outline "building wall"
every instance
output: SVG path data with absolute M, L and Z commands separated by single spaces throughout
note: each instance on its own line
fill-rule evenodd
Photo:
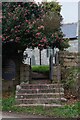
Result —
M 78 40 L 76 39 L 74 40 L 70 40 L 69 43 L 70 47 L 67 49 L 66 50 L 70 52 L 78 52 Z

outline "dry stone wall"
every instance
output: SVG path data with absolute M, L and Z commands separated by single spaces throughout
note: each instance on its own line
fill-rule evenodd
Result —
M 80 53 L 76 53 L 64 51 L 60 51 L 62 52 L 59 52 L 59 60 L 60 64 L 64 67 L 69 67 L 78 66 L 79 65 L 79 61 Z
M 20 64 L 21 65 L 17 64 L 15 70 L 16 74 L 15 72 L 15 77 L 11 79 L 10 80 L 6 79 L 6 75 L 4 80 L 3 78 L 2 80 L 2 88 L 3 92 L 6 91 L 11 91 L 16 88 L 15 87 L 15 86 L 23 82 L 29 83 L 29 82 L 31 78 L 31 70 L 30 65 L 27 65 L 22 63 Z M 3 71 L 4 73 L 4 68 Z M 9 76 L 9 75 L 8 74 L 8 76 Z
M 79 75 L 80 67 L 79 68 L 80 62 L 79 61 L 80 53 L 72 53 L 64 51 L 60 51 L 62 52 L 59 52 L 59 61 L 61 65 L 61 78 L 64 83 L 65 86 L 64 86 L 66 89 L 68 94 L 69 92 L 74 96 L 78 96 L 79 83 L 78 85 L 79 78 L 78 80 Z

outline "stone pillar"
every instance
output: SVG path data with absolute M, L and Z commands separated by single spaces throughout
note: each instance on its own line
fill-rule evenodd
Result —
M 15 86 L 19 84 L 20 84 L 20 64 L 21 62 L 17 59 L 15 57 L 14 62 L 15 60 L 16 69 L 16 73 L 14 83 Z
M 31 78 L 31 70 L 30 66 L 22 63 L 20 66 L 20 83 L 24 82 L 29 83 L 29 82 Z
M 55 65 L 53 68 L 53 79 L 52 83 L 58 83 L 58 79 L 60 82 L 61 78 L 61 66 L 59 65 Z
M 59 63 L 59 54 L 60 53 L 56 52 L 55 59 L 55 64 L 53 68 L 53 83 L 57 83 L 60 82 L 61 78 L 61 67 Z

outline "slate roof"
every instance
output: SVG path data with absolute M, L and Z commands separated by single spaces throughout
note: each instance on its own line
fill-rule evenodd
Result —
M 63 33 L 64 33 L 65 37 L 64 35 L 64 38 L 69 38 L 74 39 L 72 38 L 77 38 L 78 25 L 77 23 L 71 23 L 67 24 L 63 24 L 61 28 Z

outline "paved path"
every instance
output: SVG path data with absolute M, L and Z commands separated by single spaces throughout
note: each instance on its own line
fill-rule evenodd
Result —
M 45 118 L 49 118 L 49 117 L 40 116 L 32 115 L 23 114 L 15 113 L 3 112 L 2 114 L 2 118 L 31 118 L 28 120 L 33 120 L 33 118 L 44 118 L 46 119 L 44 120 L 48 120 Z
M 2 117 L 1 116 L 1 111 L 0 114 L 0 120 L 10 120 L 12 119 L 10 118 L 15 118 L 11 120 L 16 120 L 18 117 L 19 119 L 18 120 L 55 120 L 55 118 L 56 117 L 50 118 L 52 117 L 47 117 L 34 115 L 29 115 L 16 113 L 3 112 Z M 64 117 L 63 119 L 61 118 L 57 118 L 56 120 L 64 120 Z M 74 118 L 73 119 L 73 120 L 78 120 L 80 119 Z M 70 119 L 67 120 L 72 120 L 72 119 L 71 117 Z M 8 118 L 9 118 L 10 119 L 8 119 Z

